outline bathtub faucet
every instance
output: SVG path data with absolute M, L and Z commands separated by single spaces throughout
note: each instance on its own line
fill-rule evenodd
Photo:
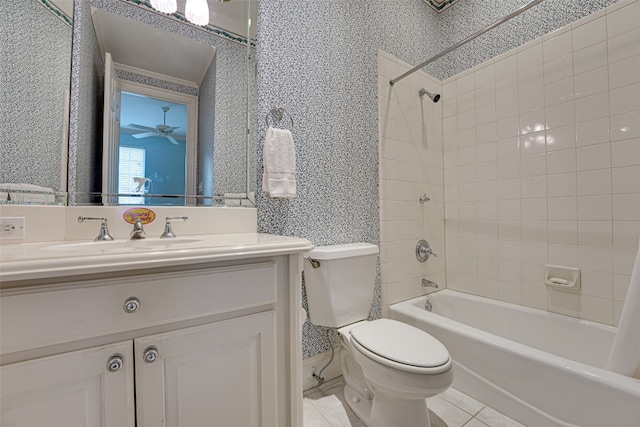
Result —
M 426 288 L 428 287 L 437 288 L 435 289 L 439 288 L 438 284 L 430 280 L 426 279 L 423 278 L 421 282 L 421 286 Z

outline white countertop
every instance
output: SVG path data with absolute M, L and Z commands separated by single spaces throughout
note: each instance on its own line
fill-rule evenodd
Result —
M 8 282 L 100 273 L 184 265 L 307 252 L 313 248 L 312 243 L 305 239 L 256 233 L 197 235 L 175 239 L 147 239 L 140 241 L 119 240 L 110 242 L 69 241 L 0 245 L 0 284 Z

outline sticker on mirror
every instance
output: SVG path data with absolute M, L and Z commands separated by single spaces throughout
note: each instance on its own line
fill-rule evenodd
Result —
M 135 208 L 131 208 L 124 212 L 123 218 L 126 222 L 133 225 L 138 217 L 143 224 L 148 224 L 154 221 L 156 216 L 155 212 L 153 210 L 146 208 L 137 207 Z

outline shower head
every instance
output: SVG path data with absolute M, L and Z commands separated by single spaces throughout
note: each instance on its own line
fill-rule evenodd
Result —
M 419 91 L 419 96 L 421 97 L 425 95 L 425 94 L 435 103 L 437 103 L 442 95 L 438 94 L 431 93 L 425 89 L 424 88 Z

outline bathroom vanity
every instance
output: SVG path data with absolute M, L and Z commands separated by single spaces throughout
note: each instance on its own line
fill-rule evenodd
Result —
M 0 355 L 1 417 L 3 426 L 174 426 L 277 427 L 302 425 L 302 403 L 301 307 L 300 284 L 303 253 L 313 248 L 308 240 L 250 233 L 230 235 L 193 236 L 174 243 L 151 240 L 147 242 L 123 242 L 37 243 L 0 246 L 2 262 L 0 269 Z

